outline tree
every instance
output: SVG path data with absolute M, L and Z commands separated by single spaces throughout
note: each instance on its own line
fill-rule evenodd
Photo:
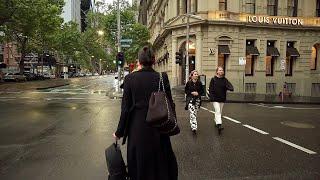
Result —
M 121 0 L 121 14 L 120 12 L 121 20 L 121 29 L 122 39 L 132 39 L 133 41 L 130 48 L 122 48 L 125 55 L 126 62 L 129 63 L 133 62 L 137 59 L 137 55 L 140 48 L 148 44 L 148 40 L 150 36 L 148 29 L 144 25 L 140 24 L 136 21 L 135 14 L 135 7 L 130 7 L 127 1 Z M 106 33 L 106 38 L 107 44 L 109 44 L 112 49 L 112 53 L 113 61 L 116 56 L 117 50 L 117 5 L 115 1 L 113 4 L 109 5 L 105 13 L 104 23 L 104 29 Z
M 20 71 L 22 74 L 24 70 L 24 58 L 28 50 L 33 49 L 40 49 L 38 47 L 49 46 L 49 40 L 53 32 L 61 25 L 62 21 L 60 17 L 64 3 L 64 0 L 7 0 L 4 2 L 1 1 L 0 7 L 8 7 L 7 11 L 11 13 L 0 21 L 1 27 L 4 31 L 7 41 L 16 41 L 20 50 L 21 54 L 21 59 L 19 63 Z

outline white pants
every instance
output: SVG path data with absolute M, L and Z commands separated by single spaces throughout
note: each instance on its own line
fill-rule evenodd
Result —
M 196 99 L 195 104 L 192 104 L 192 102 L 189 102 L 188 107 L 190 114 L 190 121 L 191 129 L 193 130 L 197 130 L 197 114 L 199 110 L 200 104 L 200 99 Z
M 216 125 L 221 124 L 222 124 L 222 119 L 221 119 L 223 107 L 224 105 L 224 103 L 218 102 L 213 102 L 213 104 L 215 112 L 215 121 Z

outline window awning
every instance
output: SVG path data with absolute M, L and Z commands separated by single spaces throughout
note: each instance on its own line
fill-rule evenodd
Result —
M 277 48 L 275 47 L 267 47 L 267 56 L 280 56 L 280 54 Z
M 287 47 L 286 54 L 287 58 L 289 56 L 295 57 L 299 57 L 300 55 L 297 49 L 293 47 Z
M 228 46 L 229 45 L 219 45 L 218 48 L 218 54 L 225 54 L 229 55 L 230 54 L 230 50 Z
M 246 55 L 251 55 L 256 56 L 260 55 L 259 51 L 258 51 L 257 47 L 253 46 L 246 46 Z

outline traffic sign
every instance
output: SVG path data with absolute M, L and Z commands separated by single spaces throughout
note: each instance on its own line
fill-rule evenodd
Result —
M 130 44 L 121 44 L 121 47 L 131 47 Z
M 130 43 L 131 44 L 132 43 L 132 39 L 121 39 L 120 42 L 123 43 Z

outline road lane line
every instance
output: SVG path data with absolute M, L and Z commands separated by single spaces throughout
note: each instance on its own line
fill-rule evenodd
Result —
M 265 135 L 270 134 L 266 132 L 256 128 L 249 125 L 243 125 L 243 126 L 248 128 L 257 132 Z
M 223 116 L 223 118 L 224 118 L 231 121 L 235 123 L 241 124 L 241 122 L 226 116 Z
M 261 104 L 248 103 L 251 105 L 254 105 L 255 106 L 267 108 L 272 109 L 286 109 L 301 110 L 315 110 L 320 109 L 320 108 L 300 108 L 296 107 L 298 108 L 293 107 L 277 106 L 269 106 Z
M 203 107 L 199 107 L 210 112 L 214 114 L 215 114 L 215 112 Z
M 308 149 L 295 144 L 281 138 L 277 137 L 273 137 L 273 139 L 274 139 L 288 145 L 300 150 L 305 152 L 309 154 L 317 154 L 317 153 L 313 151 Z

